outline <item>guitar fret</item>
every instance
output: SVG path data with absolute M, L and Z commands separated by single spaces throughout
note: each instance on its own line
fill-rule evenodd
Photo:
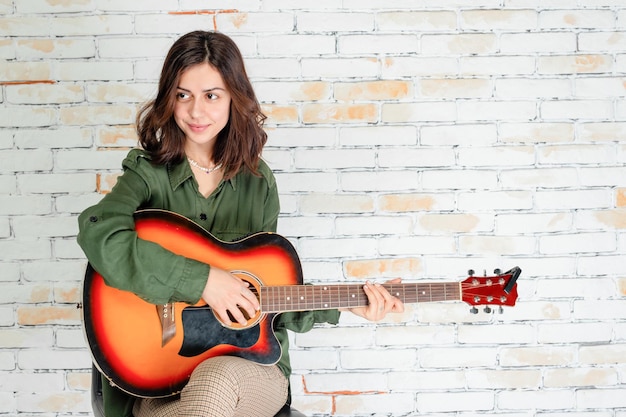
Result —
M 261 296 L 262 310 L 266 312 L 321 310 L 345 307 L 350 308 L 368 305 L 367 297 L 361 284 L 339 284 L 322 286 L 308 285 L 261 286 Z M 405 303 L 446 301 L 447 300 L 459 300 L 461 290 L 458 283 L 413 283 L 409 284 L 384 284 L 385 288 L 393 295 Z

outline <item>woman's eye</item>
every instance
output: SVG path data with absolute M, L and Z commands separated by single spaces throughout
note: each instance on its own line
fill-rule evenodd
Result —
M 207 98 L 210 100 L 215 100 L 219 98 L 216 94 L 212 93 L 207 93 Z
M 178 92 L 176 96 L 178 100 L 185 100 L 189 99 L 190 95 L 184 92 Z

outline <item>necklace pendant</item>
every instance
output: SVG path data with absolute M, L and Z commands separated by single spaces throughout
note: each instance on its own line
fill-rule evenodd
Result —
M 187 158 L 188 162 L 193 166 L 197 168 L 208 175 L 222 167 L 222 164 L 218 164 L 213 167 L 209 168 L 201 166 L 201 165 L 194 160 L 188 157 Z

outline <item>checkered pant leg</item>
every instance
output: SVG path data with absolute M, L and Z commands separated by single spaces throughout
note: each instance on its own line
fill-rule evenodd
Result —
M 273 417 L 287 401 L 288 381 L 277 366 L 265 366 L 237 357 L 223 356 L 209 359 L 201 363 L 194 371 L 188 383 L 181 392 L 180 396 L 156 399 L 141 399 L 136 402 L 133 412 L 136 417 Z

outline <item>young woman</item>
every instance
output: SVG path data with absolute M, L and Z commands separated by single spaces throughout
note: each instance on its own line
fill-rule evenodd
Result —
M 195 221 L 222 241 L 232 241 L 254 232 L 276 230 L 279 211 L 279 200 L 274 176 L 260 155 L 267 138 L 262 126 L 265 119 L 246 73 L 240 51 L 229 37 L 216 32 L 195 31 L 184 35 L 173 44 L 164 62 L 156 98 L 141 109 L 136 120 L 141 149 L 131 150 L 123 162 L 123 173 L 112 190 L 98 204 L 87 209 L 80 216 L 78 241 L 92 266 L 102 275 L 108 285 L 132 292 L 155 305 L 178 301 L 194 304 L 201 300 L 205 301 L 226 325 L 234 321 L 246 324 L 243 309 L 252 317 L 259 308 L 259 301 L 243 280 L 222 269 L 174 254 L 154 243 L 138 238 L 134 228 L 133 214 L 137 209 L 158 208 L 175 212 Z M 140 399 L 132 397 L 104 381 L 103 392 L 106 416 L 164 417 L 169 416 L 184 417 L 273 416 L 287 401 L 290 369 L 286 331 L 304 332 L 321 322 L 337 323 L 340 313 L 335 310 L 281 314 L 275 321 L 275 332 L 282 345 L 283 355 L 275 366 L 264 366 L 238 357 L 225 356 L 209 359 L 198 365 L 180 395 L 158 399 Z M 402 312 L 403 304 L 379 285 L 365 284 L 364 289 L 370 302 L 367 307 L 351 309 L 354 313 L 370 320 L 380 320 L 389 312 Z

